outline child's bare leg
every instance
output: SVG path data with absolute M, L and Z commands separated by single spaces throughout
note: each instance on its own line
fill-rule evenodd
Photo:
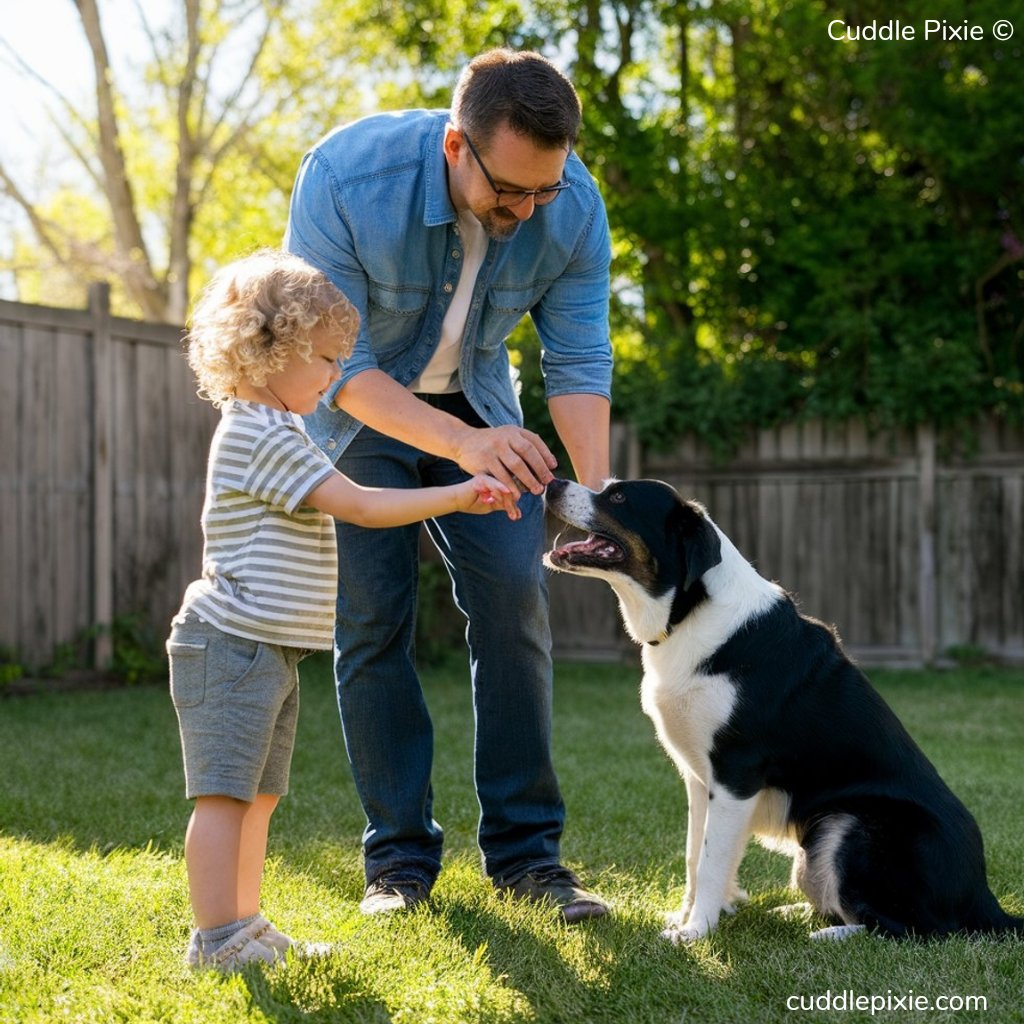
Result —
M 260 888 L 265 855 L 269 819 L 277 803 L 277 797 L 259 797 L 252 803 L 225 796 L 198 797 L 186 834 L 185 853 L 191 900 L 197 928 L 190 940 L 185 961 L 194 966 L 210 965 L 229 972 L 254 961 L 275 963 L 292 942 L 258 914 Z
M 207 929 L 238 920 L 242 916 L 239 906 L 240 860 L 242 845 L 243 822 L 252 804 L 227 796 L 200 796 L 196 800 L 185 838 L 185 856 L 193 914 L 198 928 Z
M 260 893 L 265 861 L 270 820 L 280 797 L 260 793 L 246 811 L 242 821 L 239 851 L 237 883 L 237 917 L 243 918 L 260 913 Z

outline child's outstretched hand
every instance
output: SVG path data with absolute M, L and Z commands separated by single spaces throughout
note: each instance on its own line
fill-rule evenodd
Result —
M 484 514 L 504 509 L 511 520 L 519 520 L 522 514 L 510 489 L 494 478 L 485 474 L 479 474 L 460 486 L 458 497 L 460 511 L 476 514 Z

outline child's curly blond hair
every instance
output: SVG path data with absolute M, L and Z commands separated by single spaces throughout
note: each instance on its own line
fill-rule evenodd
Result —
M 308 331 L 320 323 L 333 327 L 346 339 L 342 349 L 342 359 L 350 355 L 359 326 L 359 316 L 354 306 L 324 274 L 296 256 L 280 250 L 264 249 L 226 265 L 215 274 L 197 301 L 186 340 L 188 344 L 187 359 L 199 383 L 198 394 L 219 408 L 234 396 L 238 383 L 245 381 L 256 387 L 264 386 L 268 376 L 281 370 L 293 351 L 308 361 L 313 353 Z

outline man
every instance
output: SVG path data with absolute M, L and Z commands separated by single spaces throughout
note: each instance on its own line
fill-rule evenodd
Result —
M 544 547 L 543 492 L 557 463 L 541 437 L 524 429 L 505 340 L 520 319 L 530 312 L 543 344 L 542 364 L 551 417 L 581 483 L 596 488 L 609 473 L 608 434 L 611 366 L 608 315 L 610 245 L 605 211 L 593 180 L 572 151 L 580 124 L 580 104 L 572 85 L 548 61 L 533 53 L 495 50 L 475 58 L 460 77 L 451 112 L 418 110 L 369 117 L 331 132 L 303 160 L 294 189 L 285 246 L 326 272 L 362 313 L 360 335 L 338 383 L 307 422 L 312 436 L 353 480 L 370 487 L 440 484 L 485 471 L 515 489 L 523 518 L 447 516 L 426 523 L 453 580 L 455 601 L 466 616 L 476 722 L 475 783 L 481 810 L 478 837 L 486 873 L 501 891 L 557 904 L 567 922 L 601 916 L 609 907 L 559 863 L 559 843 L 565 815 L 550 752 L 552 671 L 546 585 L 540 558 Z M 418 529 L 369 530 L 337 523 L 340 567 L 336 633 L 336 675 L 342 724 L 355 782 L 368 821 L 363 840 L 367 886 L 361 908 L 366 914 L 406 908 L 426 899 L 440 869 L 443 835 L 432 814 L 432 727 L 413 661 Z

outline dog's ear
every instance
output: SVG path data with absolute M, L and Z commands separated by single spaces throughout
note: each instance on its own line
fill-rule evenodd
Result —
M 709 570 L 721 562 L 721 543 L 716 529 L 700 508 L 680 500 L 673 516 L 670 528 L 674 530 L 677 544 L 685 575 L 683 589 L 687 591 Z

